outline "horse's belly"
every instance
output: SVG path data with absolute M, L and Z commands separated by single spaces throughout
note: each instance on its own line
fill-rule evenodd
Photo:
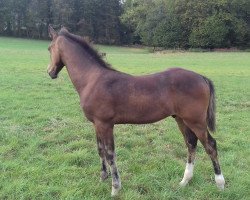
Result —
M 115 121 L 115 123 L 125 124 L 123 123 L 140 124 L 151 123 L 156 122 L 163 119 L 172 114 L 171 110 L 165 107 L 155 106 L 152 105 L 143 107 L 145 106 L 139 105 L 141 106 L 127 108 L 127 109 L 122 112 L 117 113 L 117 114 L 114 121 Z

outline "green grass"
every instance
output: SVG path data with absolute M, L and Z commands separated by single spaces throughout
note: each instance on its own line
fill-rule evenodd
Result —
M 0 199 L 110 199 L 111 185 L 111 179 L 104 183 L 99 183 L 99 172 L 100 168 L 99 159 L 96 148 L 95 135 L 92 125 L 84 118 L 79 105 L 79 99 L 64 69 L 57 80 L 51 80 L 46 73 L 49 57 L 47 50 L 48 41 L 41 41 L 7 38 L 0 38 Z M 250 79 L 250 52 L 217 53 L 213 52 L 201 53 L 187 52 L 160 54 L 151 54 L 145 49 L 98 46 L 101 51 L 107 53 L 106 60 L 119 70 L 136 75 L 160 71 L 172 66 L 180 66 L 201 73 L 214 81 L 217 94 L 217 132 L 213 135 L 217 140 L 221 165 L 226 181 L 226 189 L 222 192 L 218 191 L 214 182 L 214 175 L 211 162 L 200 144 L 198 148 L 194 178 L 186 188 L 180 188 L 178 184 L 182 177 L 185 165 L 187 151 L 182 137 L 173 119 L 168 118 L 157 123 L 149 125 L 119 125 L 115 126 L 116 148 L 123 189 L 117 199 L 204 199 L 249 199 L 250 195 Z

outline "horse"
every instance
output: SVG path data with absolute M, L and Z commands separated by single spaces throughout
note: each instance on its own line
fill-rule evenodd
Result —
M 185 141 L 188 151 L 188 157 L 183 177 L 180 183 L 181 186 L 186 186 L 193 176 L 194 162 L 197 143 L 198 139 L 202 144 L 206 152 L 210 157 L 214 168 L 216 185 L 220 189 L 224 189 L 225 181 L 221 171 L 217 153 L 216 140 L 210 135 L 209 131 L 214 132 L 216 127 L 215 118 L 215 90 L 212 81 L 201 75 L 191 71 L 180 68 L 171 68 L 165 71 L 149 75 L 139 76 L 133 76 L 114 69 L 102 59 L 99 53 L 87 42 L 82 37 L 72 34 L 66 28 L 62 28 L 58 33 L 49 25 L 48 30 L 51 41 L 48 49 L 51 57 L 47 72 L 52 79 L 57 78 L 58 74 L 65 65 L 69 76 L 75 88 L 79 95 L 81 107 L 87 119 L 92 122 L 95 128 L 98 152 L 101 162 L 101 181 L 107 180 L 109 174 L 108 169 L 109 165 L 112 178 L 112 190 L 111 195 L 116 196 L 121 188 L 121 181 L 116 162 L 115 146 L 113 132 L 113 128 L 115 124 L 141 124 L 154 123 L 171 115 L 176 121 Z

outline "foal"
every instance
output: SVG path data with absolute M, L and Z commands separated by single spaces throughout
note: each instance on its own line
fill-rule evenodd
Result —
M 193 72 L 179 68 L 173 68 L 163 72 L 150 75 L 136 77 L 115 70 L 102 60 L 99 54 L 86 42 L 81 37 L 71 34 L 63 27 L 58 34 L 52 27 L 49 27 L 49 34 L 52 39 L 49 49 L 51 57 L 51 61 L 48 67 L 48 73 L 52 79 L 56 78 L 61 69 L 66 66 L 69 76 L 79 95 L 80 99 L 80 103 L 87 119 L 93 123 L 95 128 L 99 155 L 101 159 L 101 180 L 105 180 L 108 176 L 107 164 L 110 166 L 112 179 L 112 191 L 111 195 L 115 196 L 121 188 L 121 183 L 115 159 L 115 148 L 113 134 L 113 130 L 114 124 L 142 124 L 155 122 L 170 116 L 174 117 L 184 137 L 188 150 L 188 158 L 183 178 L 179 185 L 185 186 L 191 180 L 193 173 L 195 154 L 198 138 L 212 161 L 214 168 L 216 185 L 223 190 L 225 182 L 222 174 L 217 156 L 216 141 L 213 139 L 208 130 L 215 131 L 215 105 L 214 88 L 212 82 L 205 77 Z

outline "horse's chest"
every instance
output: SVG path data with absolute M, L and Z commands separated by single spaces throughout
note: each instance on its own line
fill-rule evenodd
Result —
M 91 110 L 88 106 L 81 106 L 82 109 L 85 116 L 89 121 L 93 122 L 93 114 Z
M 84 114 L 89 121 L 93 121 L 93 104 L 92 106 L 91 101 L 86 98 L 80 98 L 80 104 Z
M 89 121 L 93 122 L 96 120 L 108 120 L 113 118 L 115 113 L 114 112 L 114 108 L 111 104 L 110 101 L 105 101 L 102 99 L 94 99 L 81 103 L 81 105 L 82 109 L 86 117 Z

